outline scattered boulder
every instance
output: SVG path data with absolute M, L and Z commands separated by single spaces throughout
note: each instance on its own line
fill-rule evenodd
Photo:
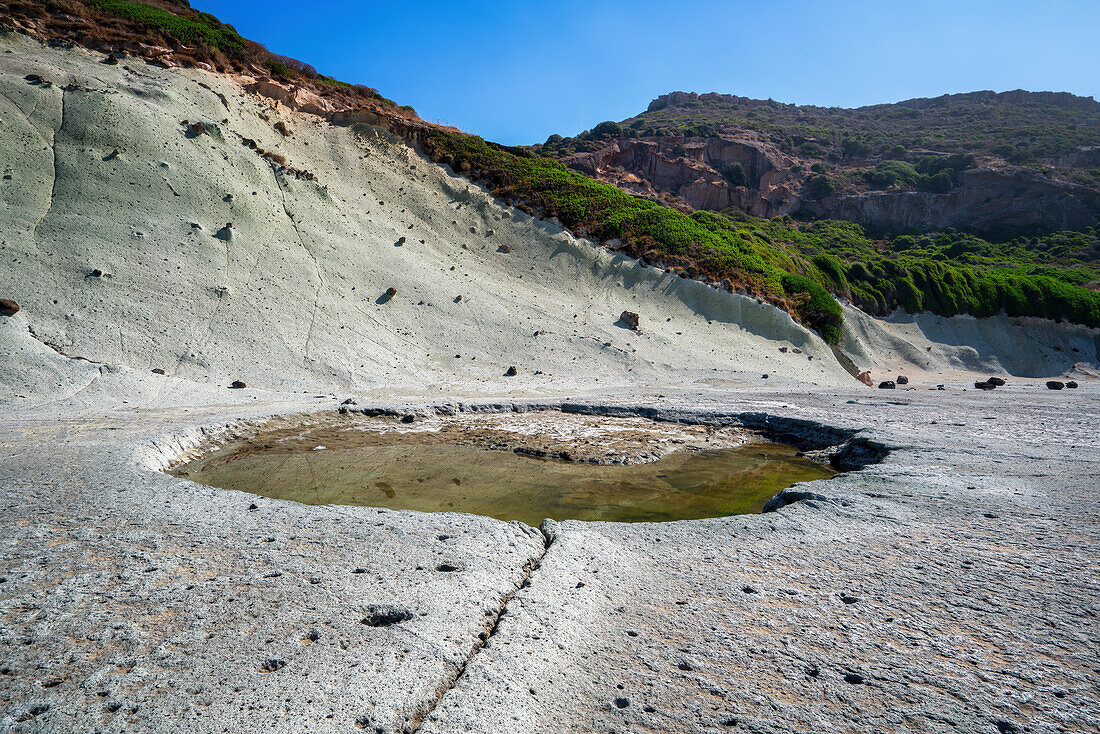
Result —
M 402 245 L 406 244 L 407 240 L 406 236 L 401 236 L 398 240 L 398 245 Z
M 895 385 L 894 381 L 890 381 L 886 380 L 888 381 L 883 381 L 879 383 L 878 388 L 881 389 L 895 389 Z
M 874 384 L 869 371 L 863 371 L 857 375 L 857 379 L 864 384 L 872 388 Z
M 989 381 L 976 381 L 974 384 L 975 388 L 982 390 L 994 390 L 997 386 L 996 384 Z
M 909 378 L 904 375 L 898 375 L 895 382 L 899 385 L 905 385 L 909 383 Z
M 110 53 L 100 62 L 106 65 L 117 65 L 119 62 L 119 58 L 116 54 Z
M 453 299 L 455 303 L 459 303 L 463 300 L 463 296 L 462 295 L 458 295 Z
M 410 424 L 415 422 L 416 418 L 414 414 L 410 413 L 402 416 L 400 422 L 404 424 Z
M 192 137 L 197 137 L 206 133 L 207 131 L 206 126 L 202 121 L 191 123 L 188 127 L 188 131 Z
M 357 401 L 352 398 L 346 398 L 341 404 L 342 406 L 353 405 L 358 405 Z
M 391 298 L 394 297 L 397 293 L 396 289 L 394 287 L 388 287 L 385 293 L 386 295 L 387 296 Z
M 638 313 L 627 311 L 623 311 L 618 319 L 629 328 L 636 331 L 639 330 L 640 318 Z
M 246 383 L 240 380 L 236 380 L 231 383 L 230 388 L 233 389 L 242 389 L 247 387 Z
M 21 309 L 14 300 L 6 299 L 0 299 L 0 315 L 9 316 L 16 314 Z
M 1060 381 L 1052 380 L 1046 382 L 1047 388 L 1053 390 L 1062 390 L 1066 385 Z
M 788 352 L 788 348 L 784 346 L 785 347 L 779 347 L 779 352 L 783 353 L 787 353 Z
M 998 387 L 1003 386 L 1007 383 L 1003 378 L 995 377 L 990 377 L 985 381 L 988 383 Z
M 517 370 L 515 366 L 510 366 L 503 375 L 506 376 L 515 376 L 518 374 Z
M 233 223 L 226 223 L 226 225 L 218 230 L 214 235 L 215 238 L 228 242 L 232 241 L 233 233 Z
M 154 368 L 150 371 L 154 374 L 161 375 L 165 375 L 166 373 L 164 369 L 160 368 Z
M 1078 383 L 1074 381 L 1070 381 L 1066 382 L 1065 387 L 1070 389 L 1074 389 L 1078 388 Z
M 511 252 L 512 250 L 510 246 L 506 244 L 501 244 L 497 249 L 498 252 L 506 254 Z

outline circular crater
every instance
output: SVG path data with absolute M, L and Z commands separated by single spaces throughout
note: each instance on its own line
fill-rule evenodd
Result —
M 174 469 L 171 473 L 207 485 L 310 504 L 362 505 L 401 510 L 466 512 L 537 526 L 543 519 L 633 522 L 654 522 L 695 519 L 759 512 L 773 495 L 794 483 L 826 478 L 838 473 L 829 463 L 808 457 L 795 447 L 766 440 L 761 434 L 738 425 L 704 425 L 654 420 L 638 416 L 583 415 L 546 410 L 514 413 L 402 414 L 371 416 L 351 412 L 320 418 L 272 422 Z

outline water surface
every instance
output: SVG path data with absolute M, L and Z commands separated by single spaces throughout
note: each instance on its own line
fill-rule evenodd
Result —
M 759 512 L 770 497 L 791 484 L 834 476 L 835 471 L 802 457 L 790 446 L 763 442 L 713 450 L 679 451 L 645 464 L 605 465 L 535 458 L 505 450 L 445 442 L 432 432 L 328 430 L 268 439 L 261 438 L 226 448 L 206 458 L 181 467 L 173 473 L 200 483 L 310 504 L 364 505 L 403 510 L 466 512 L 537 525 L 545 518 L 634 522 L 684 520 Z

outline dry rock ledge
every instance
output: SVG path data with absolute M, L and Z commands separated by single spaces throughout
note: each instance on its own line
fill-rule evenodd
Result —
M 752 427 L 810 448 L 862 446 L 850 473 L 786 490 L 765 514 L 666 524 L 545 523 L 541 530 L 476 516 L 301 505 L 197 485 L 159 472 L 190 447 L 235 423 L 337 404 L 273 399 L 248 405 L 25 415 L 0 418 L 0 486 L 2 490 L 4 727 L 20 731 L 158 731 L 169 720 L 176 731 L 377 731 L 388 732 L 717 731 L 1090 731 L 1098 725 L 1095 630 L 1099 450 L 1085 435 L 1100 418 L 1098 395 L 1086 386 L 1066 412 L 1062 394 L 1016 392 L 1013 411 L 991 416 L 989 395 L 933 392 L 887 400 L 864 392 L 689 393 L 548 405 L 568 410 Z M 527 410 L 533 403 L 501 401 L 462 406 L 480 410 Z M 409 404 L 379 404 L 377 410 L 406 411 Z
M 0 151 L 12 178 L 0 185 L 0 294 L 20 307 L 0 320 L 0 730 L 22 732 L 685 732 L 1085 732 L 1098 730 L 1100 499 L 1098 331 L 1034 320 L 896 315 L 880 321 L 846 308 L 845 353 L 876 380 L 907 374 L 905 389 L 877 392 L 855 381 L 820 339 L 771 306 L 658 272 L 493 201 L 484 191 L 367 123 L 333 124 L 247 91 L 237 79 L 52 47 L 0 34 Z M 350 394 L 362 409 L 407 413 L 449 405 L 499 411 L 536 406 L 750 426 L 851 462 L 849 473 L 787 490 L 761 515 L 662 524 L 546 523 L 541 530 L 472 515 L 297 504 L 198 485 L 160 471 L 200 442 L 276 416 L 335 411 Z M 639 332 L 614 324 L 624 310 L 639 314 Z M 993 392 L 971 388 L 993 374 L 1009 378 Z M 1079 381 L 1079 389 L 1046 390 L 1051 378 Z

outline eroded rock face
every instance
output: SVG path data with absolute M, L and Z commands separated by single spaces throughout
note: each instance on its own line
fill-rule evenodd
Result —
M 1070 183 L 1052 180 L 1030 171 L 981 168 L 962 172 L 960 183 L 949 192 L 941 194 L 912 191 L 872 191 L 834 197 L 807 203 L 805 207 L 817 216 L 856 221 L 868 225 L 891 228 L 937 229 L 960 226 L 979 230 L 995 226 L 1049 229 L 1080 229 L 1092 226 L 1100 215 L 1100 192 Z
M 716 211 L 735 206 L 758 216 L 777 216 L 798 209 L 795 193 L 800 184 L 788 171 L 791 162 L 773 146 L 746 138 L 720 137 L 704 138 L 652 137 L 613 140 L 602 150 L 573 155 L 563 161 L 570 167 L 627 189 L 647 194 L 667 193 L 679 197 L 690 208 Z M 722 173 L 734 164 L 739 165 L 745 174 L 745 186 L 734 186 Z

